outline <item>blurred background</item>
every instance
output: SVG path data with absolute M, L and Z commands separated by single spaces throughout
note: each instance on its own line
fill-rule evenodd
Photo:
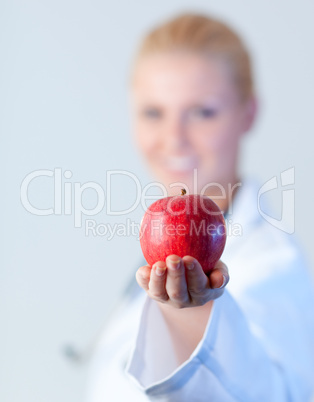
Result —
M 111 238 L 86 233 L 84 216 L 81 227 L 75 227 L 73 211 L 58 213 L 60 199 L 73 190 L 75 183 L 97 182 L 106 192 L 107 171 L 128 170 L 139 178 L 142 188 L 152 180 L 133 145 L 128 106 L 128 73 L 132 56 L 141 37 L 152 25 L 183 11 L 203 11 L 226 20 L 242 34 L 252 53 L 260 102 L 260 115 L 254 130 L 248 135 L 243 149 L 242 170 L 244 175 L 258 178 L 262 183 L 290 168 L 295 167 L 295 220 L 296 236 L 307 254 L 310 267 L 314 263 L 312 203 L 314 195 L 311 179 L 314 168 L 313 151 L 314 58 L 313 51 L 314 23 L 314 3 L 309 0 L 275 0 L 271 2 L 246 0 L 190 1 L 179 0 L 151 2 L 141 0 L 134 2 L 69 1 L 36 1 L 2 0 L 0 6 L 0 81 L 1 181 L 2 187 L 1 206 L 0 325 L 0 398 L 2 402 L 35 401 L 56 402 L 83 401 L 86 378 L 86 365 L 73 362 L 64 352 L 70 348 L 79 352 L 85 350 L 102 326 L 111 306 L 141 262 L 140 246 L 136 236 L 120 234 Z M 136 198 L 135 182 L 126 176 L 112 176 L 110 201 L 115 211 L 128 209 Z M 41 209 L 55 208 L 55 214 L 40 217 L 26 211 L 20 200 L 21 184 L 26 176 L 36 170 L 48 170 L 55 176 L 40 177 L 31 182 L 28 189 L 29 201 Z M 145 210 L 140 206 L 125 216 L 107 215 L 105 208 L 92 218 L 98 223 L 115 224 L 140 221 Z M 84 207 L 92 209 L 97 203 L 96 192 L 88 188 L 82 195 Z M 273 202 L 280 208 L 281 196 L 273 195 Z M 155 188 L 150 194 L 159 194 Z

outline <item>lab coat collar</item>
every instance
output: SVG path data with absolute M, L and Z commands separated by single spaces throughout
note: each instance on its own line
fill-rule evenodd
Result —
M 249 178 L 245 178 L 240 182 L 241 186 L 239 187 L 229 208 L 225 215 L 225 219 L 227 230 L 227 242 L 226 247 L 230 247 L 237 242 L 239 232 L 241 229 L 242 234 L 246 234 L 250 231 L 252 227 L 262 222 L 262 218 L 258 210 L 258 193 L 260 186 L 256 180 Z

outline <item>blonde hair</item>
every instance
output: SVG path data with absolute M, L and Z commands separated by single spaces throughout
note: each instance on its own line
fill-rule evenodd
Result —
M 241 98 L 245 100 L 254 93 L 253 77 L 250 57 L 247 48 L 237 33 L 223 22 L 209 16 L 203 14 L 189 13 L 184 13 L 153 28 L 142 40 L 134 58 L 131 73 L 131 79 L 138 63 L 144 56 L 156 53 L 180 50 L 187 51 L 202 55 L 207 55 L 216 58 L 225 62 L 229 68 Z

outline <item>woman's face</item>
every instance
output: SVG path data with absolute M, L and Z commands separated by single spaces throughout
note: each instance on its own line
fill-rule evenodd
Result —
M 198 55 L 186 53 L 165 54 L 144 57 L 137 66 L 131 91 L 131 106 L 134 131 L 137 143 L 157 180 L 166 186 L 169 194 L 178 194 L 178 186 L 170 188 L 171 183 L 180 182 L 185 184 L 191 193 L 200 192 L 208 183 L 218 183 L 226 188 L 228 183 L 234 184 L 237 178 L 236 165 L 240 137 L 249 127 L 253 119 L 252 104 L 239 102 L 238 94 L 225 65 L 221 62 Z M 193 170 L 197 168 L 197 190 L 193 185 Z M 217 192 L 217 187 L 208 187 L 205 193 L 209 195 Z

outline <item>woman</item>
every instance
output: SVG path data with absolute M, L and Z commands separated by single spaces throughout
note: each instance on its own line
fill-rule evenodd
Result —
M 137 290 L 131 299 L 126 299 L 103 335 L 93 359 L 89 401 L 140 401 L 149 400 L 172 401 L 259 401 L 264 402 L 309 401 L 312 390 L 314 363 L 313 295 L 309 274 L 299 250 L 287 234 L 269 224 L 258 212 L 257 205 L 258 186 L 253 182 L 240 179 L 238 169 L 239 146 L 244 135 L 252 127 L 256 113 L 256 101 L 249 56 L 244 45 L 236 33 L 224 24 L 205 15 L 183 14 L 155 28 L 143 40 L 135 59 L 131 77 L 131 100 L 135 137 L 140 150 L 157 180 L 166 187 L 169 195 L 178 194 L 179 188 L 171 183 L 182 182 L 190 193 L 202 192 L 213 198 L 223 211 L 230 224 L 227 242 L 223 257 L 209 277 L 204 274 L 198 261 L 192 256 L 180 257 L 173 255 L 151 267 L 145 264 L 136 272 Z M 231 273 L 230 284 L 228 267 Z

